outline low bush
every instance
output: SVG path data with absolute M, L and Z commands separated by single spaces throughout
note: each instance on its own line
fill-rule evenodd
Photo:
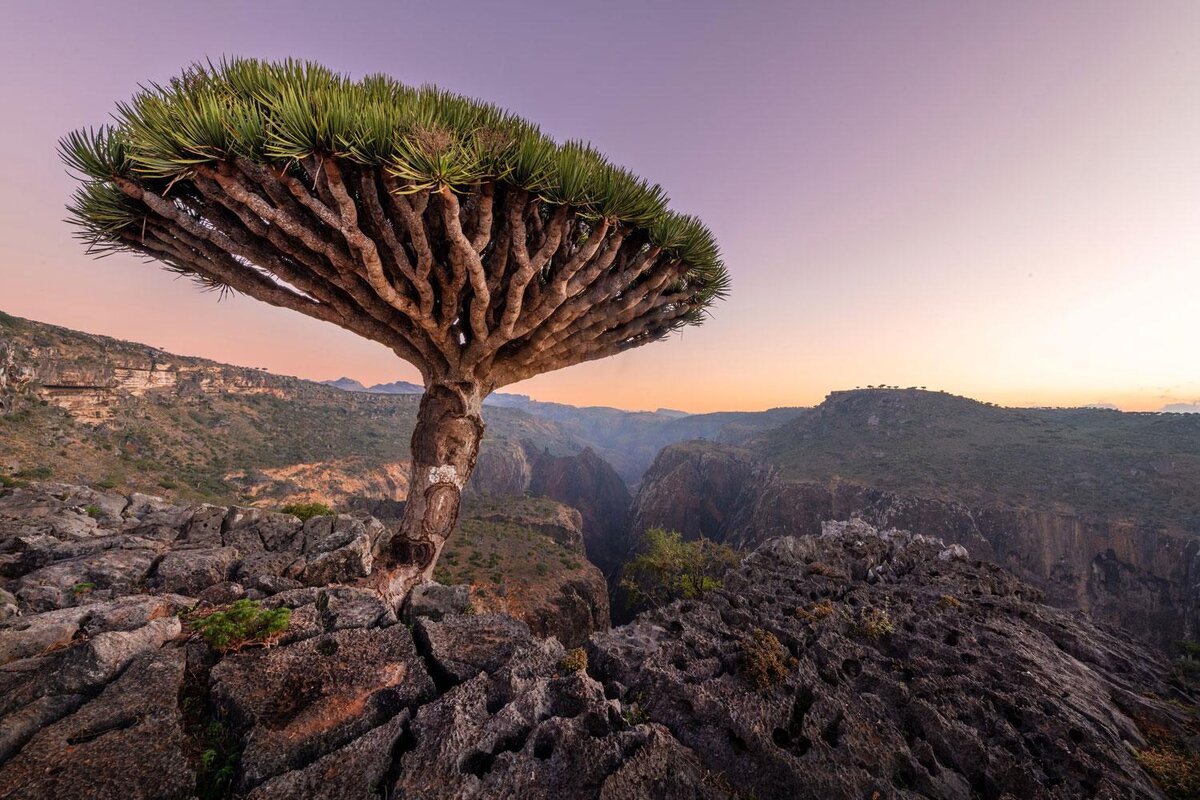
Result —
M 834 609 L 832 601 L 827 598 L 815 604 L 809 610 L 802 607 L 797 607 L 795 613 L 798 618 L 813 621 L 823 620 L 833 614 Z
M 1152 741 L 1150 746 L 1134 752 L 1139 763 L 1151 776 L 1168 797 L 1189 800 L 1200 797 L 1200 757 L 1178 743 L 1160 739 Z
M 569 673 L 586 670 L 588 663 L 587 653 L 583 647 L 571 649 L 559 662 L 557 667 L 564 672 Z
M 749 636 L 742 638 L 740 646 L 740 672 L 757 690 L 761 692 L 782 681 L 789 672 L 789 664 L 794 661 L 775 635 L 768 631 L 756 628 L 751 631 Z
M 191 621 L 191 627 L 214 649 L 220 652 L 231 652 L 251 644 L 270 644 L 277 640 L 290 623 L 291 608 L 263 609 L 257 601 L 242 599 Z
M 708 592 L 722 587 L 724 574 L 738 563 L 738 554 L 731 548 L 704 538 L 684 542 L 680 533 L 659 528 L 645 530 L 639 554 L 624 566 L 619 584 L 632 608 L 659 607 L 678 599 L 696 599 Z
M 314 517 L 321 516 L 332 516 L 336 514 L 335 510 L 326 504 L 318 502 L 311 502 L 309 503 L 298 503 L 286 505 L 279 510 L 283 513 L 294 515 L 302 521 L 306 521 Z
M 937 609 L 944 610 L 959 609 L 961 606 L 961 602 L 955 596 L 945 594 L 940 596 L 939 600 L 937 602 Z
M 872 640 L 878 640 L 894 632 L 894 626 L 886 609 L 878 608 L 864 608 L 860 614 L 856 627 L 860 634 Z

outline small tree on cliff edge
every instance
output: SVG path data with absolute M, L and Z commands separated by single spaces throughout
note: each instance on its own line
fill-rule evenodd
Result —
M 129 250 L 145 255 L 213 290 L 237 292 L 335 324 L 384 344 L 419 369 L 426 384 L 412 441 L 412 482 L 404 519 L 382 548 L 373 585 L 395 605 L 413 585 L 428 578 L 457 517 L 461 490 L 474 467 L 482 430 L 481 401 L 496 388 L 545 372 L 604 357 L 663 338 L 674 329 L 702 322 L 710 305 L 727 292 L 728 278 L 712 235 L 697 219 L 668 211 L 663 190 L 632 175 L 582 143 L 556 144 L 531 124 L 493 106 L 428 87 L 414 90 L 382 75 L 354 82 L 317 64 L 237 60 L 194 66 L 166 85 L 145 88 L 117 110 L 115 126 L 73 132 L 60 143 L 64 162 L 85 180 L 68 210 L 93 251 Z

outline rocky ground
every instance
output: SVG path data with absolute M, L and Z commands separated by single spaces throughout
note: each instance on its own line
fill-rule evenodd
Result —
M 1050 605 L 1087 611 L 1090 616 L 1173 652 L 1180 640 L 1200 640 L 1200 535 L 1131 518 L 1095 516 L 1068 509 L 1041 509 L 1015 503 L 968 503 L 885 490 L 839 478 L 821 481 L 795 480 L 751 450 L 699 441 L 665 447 L 645 476 L 632 506 L 632 531 L 656 525 L 681 531 L 686 537 L 704 536 L 747 551 L 776 536 L 818 534 L 823 521 L 860 517 L 877 526 L 916 530 L 964 545 L 976 557 L 1002 565 L 1043 591 Z
M 1155 653 L 1039 601 L 1038 593 L 1001 569 L 970 560 L 963 549 L 918 536 L 851 523 L 830 524 L 821 537 L 775 539 L 752 554 L 719 591 L 645 615 L 626 627 L 596 634 L 577 652 L 531 634 L 525 624 L 500 614 L 447 614 L 449 589 L 424 592 L 408 626 L 363 591 L 337 584 L 368 568 L 374 527 L 370 518 L 315 518 L 306 524 L 257 511 L 169 507 L 145 497 L 124 498 L 59 486 L 54 495 L 25 489 L 0 492 L 0 565 L 5 579 L 0 626 L 0 798 L 370 797 L 485 798 L 1155 798 L 1196 790 L 1196 695 Z M 262 606 L 292 608 L 289 625 L 272 645 L 219 654 L 195 634 L 195 605 L 226 603 L 243 592 L 261 597 Z

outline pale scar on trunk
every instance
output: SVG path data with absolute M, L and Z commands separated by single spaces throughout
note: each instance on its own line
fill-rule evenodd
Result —
M 429 486 L 424 493 L 427 506 L 423 521 L 424 533 L 444 538 L 449 535 L 454 523 L 462 487 L 464 482 L 460 476 L 457 468 L 451 464 L 430 467 L 428 475 Z

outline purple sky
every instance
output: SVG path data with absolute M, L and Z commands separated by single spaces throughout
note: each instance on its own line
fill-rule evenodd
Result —
M 1009 404 L 1113 403 L 1129 409 L 1200 400 L 1200 2 L 637 3 L 357 3 L 5 3 L 0 38 L 0 137 L 11 157 L 0 190 L 0 311 L 314 379 L 348 375 L 369 383 L 417 375 L 385 349 L 332 327 L 243 298 L 220 302 L 127 255 L 91 262 L 60 219 L 72 185 L 53 152 L 57 138 L 74 127 L 99 123 L 142 81 L 167 79 L 192 60 L 225 55 L 310 58 L 356 76 L 381 70 L 413 84 L 428 82 L 506 105 L 560 138 L 587 138 L 618 162 L 666 186 L 677 209 L 701 215 L 721 240 L 734 281 L 732 296 L 704 327 L 616 358 L 543 376 L 511 388 L 546 400 L 702 410 L 814 403 L 832 389 L 879 383 L 928 386 Z

